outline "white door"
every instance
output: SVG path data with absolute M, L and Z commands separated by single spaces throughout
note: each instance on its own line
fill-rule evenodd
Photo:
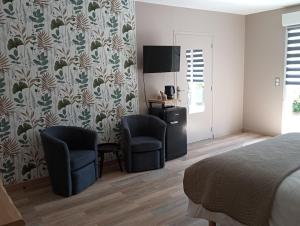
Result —
M 180 72 L 176 73 L 177 84 L 176 84 L 179 89 L 178 96 L 180 100 L 179 105 L 187 108 L 188 115 L 187 116 L 187 133 L 188 143 L 213 138 L 212 125 L 212 46 L 212 37 L 210 36 L 196 34 L 174 33 L 175 44 L 181 46 Z

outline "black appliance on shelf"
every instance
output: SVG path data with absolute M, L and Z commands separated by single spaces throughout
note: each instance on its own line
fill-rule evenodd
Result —
M 149 114 L 157 116 L 166 122 L 167 124 L 166 138 L 165 145 L 165 153 L 166 161 L 174 159 L 182 156 L 187 154 L 187 145 L 186 122 L 187 124 L 186 108 L 182 107 L 168 107 L 164 108 L 160 107 L 153 107 L 149 109 Z
M 165 94 L 167 95 L 167 99 L 174 99 L 175 93 L 175 87 L 172 85 L 168 85 L 166 86 L 165 87 Z

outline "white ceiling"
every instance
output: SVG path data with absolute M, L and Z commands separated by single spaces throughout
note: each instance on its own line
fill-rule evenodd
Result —
M 167 5 L 181 7 L 198 9 L 214 11 L 224 12 L 245 15 L 264 11 L 271 10 L 281 8 L 293 5 L 300 4 L 300 0 L 136 0 L 136 1 L 152 3 L 157 4 Z

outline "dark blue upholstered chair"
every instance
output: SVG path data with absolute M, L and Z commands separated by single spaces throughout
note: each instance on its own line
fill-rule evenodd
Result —
M 165 159 L 165 145 L 166 123 L 157 117 L 150 115 L 130 115 L 122 118 L 122 130 L 123 134 L 122 143 L 122 148 L 124 152 L 125 160 L 125 164 L 127 172 L 136 172 L 148 170 L 156 169 L 164 167 Z
M 97 143 L 97 133 L 93 131 L 77 127 L 67 126 L 55 126 L 46 129 L 41 132 L 41 137 L 49 173 L 54 193 L 67 197 L 78 193 L 95 182 L 98 176 L 98 170 L 97 151 L 96 147 Z

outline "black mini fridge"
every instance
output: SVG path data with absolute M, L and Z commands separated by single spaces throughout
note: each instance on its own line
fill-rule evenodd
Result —
M 159 107 L 153 107 L 149 109 L 149 113 L 153 115 L 157 116 L 166 122 L 167 124 L 166 138 L 165 145 L 165 153 L 166 161 L 174 159 L 182 156 L 187 154 L 187 142 L 186 125 L 187 123 L 186 108 L 182 107 L 169 107 L 165 108 Z

